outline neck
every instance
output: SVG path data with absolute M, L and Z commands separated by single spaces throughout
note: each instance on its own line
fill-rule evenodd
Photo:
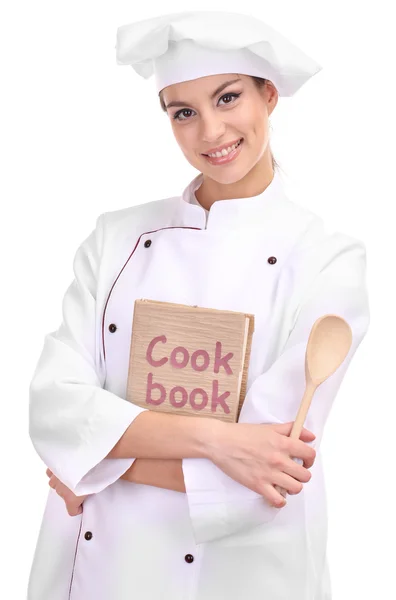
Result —
M 209 210 L 213 203 L 218 200 L 252 197 L 261 194 L 268 186 L 271 182 L 274 176 L 274 171 L 272 165 L 272 159 L 267 148 L 266 152 L 248 173 L 241 179 L 233 183 L 226 184 L 220 183 L 212 179 L 207 175 L 203 174 L 203 180 L 199 188 L 195 191 L 195 195 L 198 201 L 205 209 Z

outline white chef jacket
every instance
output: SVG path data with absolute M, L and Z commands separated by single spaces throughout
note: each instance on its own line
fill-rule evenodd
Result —
M 327 532 L 326 496 L 320 448 L 325 423 L 348 365 L 369 327 L 369 308 L 366 284 L 366 252 L 363 242 L 343 233 L 326 231 L 322 218 L 288 198 L 278 171 L 267 188 L 257 196 L 216 201 L 206 212 L 193 196 L 203 177 L 200 172 L 179 195 L 101 214 L 94 229 L 76 251 L 73 265 L 75 277 L 63 296 L 63 319 L 58 330 L 48 333 L 30 385 L 29 433 L 36 452 L 56 476 L 78 495 L 88 494 L 81 515 L 69 516 L 63 500 L 50 487 L 28 583 L 28 600 L 271 600 L 330 600 L 331 590 L 326 552 Z M 353 332 L 352 346 L 343 364 L 316 391 L 304 426 L 315 434 L 316 459 L 311 469 L 312 478 L 298 495 L 287 495 L 287 505 L 280 509 L 270 506 L 265 498 L 230 478 L 207 458 L 184 458 L 182 462 L 186 493 L 119 480 L 135 458 L 105 458 L 134 419 L 145 409 L 125 400 L 134 300 L 142 298 L 253 313 L 255 318 L 246 396 L 238 422 L 250 423 L 278 423 L 294 421 L 305 387 L 304 363 L 307 340 L 316 318 L 332 312 L 346 319 Z
M 203 180 L 202 174 L 200 174 L 194 179 L 194 183 L 191 183 L 189 187 L 189 193 L 186 198 L 186 200 L 193 204 L 200 206 L 204 212 L 205 216 L 205 229 L 207 225 L 208 214 L 209 216 L 209 210 L 204 208 L 198 200 L 196 196 L 195 192 L 200 186 Z

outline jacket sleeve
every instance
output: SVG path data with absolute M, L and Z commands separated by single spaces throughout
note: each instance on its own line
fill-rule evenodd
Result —
M 29 434 L 34 448 L 47 467 L 70 489 L 77 495 L 97 493 L 120 478 L 134 462 L 135 458 L 106 458 L 109 453 L 134 419 L 145 409 L 137 406 L 103 388 L 105 376 L 99 366 L 100 328 L 101 317 L 96 302 L 97 283 L 103 244 L 105 212 L 98 217 L 95 228 L 77 249 L 73 262 L 74 278 L 65 293 L 62 305 L 63 318 L 59 328 L 45 336 L 42 351 L 29 386 Z
M 344 318 L 352 329 L 353 341 L 347 357 L 337 370 L 316 389 L 304 426 L 315 434 L 316 438 L 312 444 L 318 451 L 326 421 L 338 390 L 353 356 L 366 333 L 369 325 L 369 306 L 366 285 L 366 253 L 364 245 L 361 241 L 336 232 L 321 239 L 319 244 L 308 245 L 293 258 L 291 265 L 285 267 L 285 275 L 289 289 L 289 299 L 288 328 L 278 356 L 266 370 L 253 381 L 247 392 L 238 422 L 243 423 L 282 423 L 294 421 L 305 389 L 305 355 L 308 338 L 314 322 L 325 314 L 336 314 Z M 218 468 L 211 460 L 204 458 L 184 458 L 182 464 L 190 515 L 196 543 L 208 542 L 271 521 L 281 509 L 271 506 L 264 497 L 235 481 Z

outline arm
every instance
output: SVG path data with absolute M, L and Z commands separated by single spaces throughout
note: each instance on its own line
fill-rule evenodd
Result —
M 103 388 L 105 370 L 100 353 L 101 314 L 96 304 L 96 293 L 105 233 L 105 213 L 97 218 L 96 227 L 77 249 L 73 263 L 74 279 L 66 291 L 62 305 L 63 319 L 59 329 L 46 335 L 43 348 L 29 387 L 29 434 L 35 450 L 54 475 L 77 496 L 97 493 L 120 478 L 131 466 L 137 457 L 156 457 L 171 458 L 207 456 L 206 446 L 210 447 L 214 420 L 207 419 L 192 423 L 191 417 L 157 413 L 133 404 Z
M 133 421 L 109 453 L 108 458 L 125 458 L 129 457 L 144 458 L 179 459 L 186 457 L 207 457 L 211 453 L 218 435 L 218 430 L 223 426 L 221 422 L 210 418 L 175 415 L 159 411 L 145 410 L 144 414 Z
M 128 481 L 186 493 L 181 458 L 186 457 L 208 457 L 222 425 L 221 422 L 206 418 L 195 418 L 150 411 L 146 411 L 141 417 L 134 420 L 108 455 L 109 458 L 116 458 L 133 456 L 137 457 L 129 469 L 120 478 Z
M 129 469 L 121 478 L 131 482 L 138 483 L 185 493 L 184 477 L 182 469 L 182 459 L 153 459 L 137 458 Z
M 353 337 L 352 346 L 345 360 L 335 373 L 319 386 L 316 391 L 304 426 L 316 435 L 315 449 L 319 448 L 325 424 L 341 382 L 352 359 L 368 328 L 369 322 L 369 306 L 365 280 L 366 272 L 366 256 L 364 244 L 345 235 L 333 234 L 324 238 L 294 256 L 292 265 L 284 267 L 283 272 L 286 278 L 281 285 L 290 287 L 288 323 L 290 327 L 285 340 L 279 347 L 283 349 L 265 372 L 256 378 L 248 389 L 240 415 L 239 423 L 277 423 L 290 422 L 295 419 L 305 387 L 305 351 L 311 329 L 317 318 L 328 313 L 336 314 L 344 318 L 350 325 Z M 204 543 L 271 521 L 281 509 L 270 506 L 264 498 L 230 478 L 206 458 L 183 458 L 182 465 L 190 515 L 196 543 Z
M 107 455 L 133 420 L 145 410 L 102 388 L 105 375 L 99 352 L 100 343 L 96 336 L 99 329 L 96 319 L 100 320 L 96 304 L 96 291 L 104 237 L 104 213 L 97 218 L 96 227 L 78 248 L 73 261 L 74 279 L 66 291 L 62 303 L 63 320 L 58 330 L 47 334 L 44 340 L 44 345 L 29 387 L 29 434 L 34 447 L 40 457 L 59 480 L 78 496 L 97 493 L 118 479 L 133 463 L 133 458 L 107 459 Z

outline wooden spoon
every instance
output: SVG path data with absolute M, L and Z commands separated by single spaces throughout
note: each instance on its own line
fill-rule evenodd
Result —
M 349 325 L 342 317 L 332 314 L 327 314 L 317 319 L 312 327 L 307 344 L 305 358 L 305 368 L 306 388 L 295 420 L 289 437 L 299 440 L 314 392 L 318 386 L 337 370 L 347 356 L 352 343 L 352 331 Z M 274 488 L 286 498 L 287 491 L 276 484 Z M 292 459 L 299 464 L 303 464 L 302 460 L 297 458 Z

